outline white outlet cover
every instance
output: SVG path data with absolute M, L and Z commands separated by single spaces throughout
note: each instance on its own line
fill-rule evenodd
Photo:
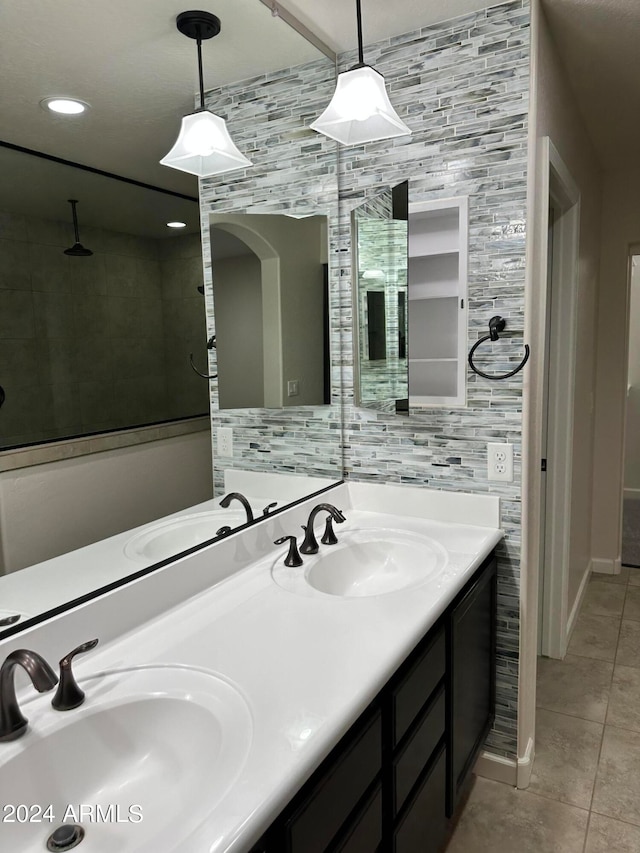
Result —
M 513 445 L 505 443 L 488 443 L 487 448 L 487 478 L 492 481 L 513 482 Z

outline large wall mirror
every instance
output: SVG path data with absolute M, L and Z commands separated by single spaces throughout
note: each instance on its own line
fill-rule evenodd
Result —
M 219 401 L 220 409 L 251 407 L 278 408 L 303 405 L 322 405 L 330 402 L 329 375 L 330 371 L 327 217 L 317 215 L 300 218 L 284 214 L 212 214 L 210 218 L 214 307 L 217 333 L 216 339 Z
M 208 414 L 208 392 L 190 368 L 189 353 L 205 349 L 206 333 L 202 291 L 203 280 L 197 199 L 145 187 L 0 144 L 0 364 L 0 384 L 5 394 L 0 410 L 0 449 Z M 76 215 L 81 244 L 89 254 L 74 252 L 73 207 L 68 200 L 77 200 Z M 168 227 L 168 222 L 184 223 L 183 227 Z
M 174 140 L 181 116 L 193 108 L 193 54 L 174 28 L 178 8 L 169 0 L 142 0 L 136 7 L 140 32 L 149 32 L 148 51 L 141 50 L 139 34 L 109 48 L 110 21 L 129 8 L 123 0 L 89 11 L 40 3 L 41 25 L 52 33 L 52 57 L 32 56 L 30 34 L 17 4 L 7 10 L 5 24 L 23 68 L 13 81 L 18 112 L 10 125 L 0 116 L 0 132 L 10 143 L 0 149 L 3 185 L 0 189 L 0 380 L 5 392 L 0 411 L 0 454 L 51 446 L 80 434 L 107 435 L 151 423 L 195 419 L 213 409 L 213 442 L 216 511 L 228 476 L 268 472 L 271 492 L 257 495 L 255 521 L 272 498 L 279 509 L 342 478 L 338 337 L 330 332 L 331 292 L 337 288 L 337 262 L 332 263 L 328 245 L 337 222 L 337 146 L 308 130 L 308 121 L 330 97 L 335 83 L 335 61 L 278 18 L 262 0 L 221 0 L 215 11 L 223 20 L 223 35 L 206 61 L 216 72 L 216 111 L 226 116 L 234 140 L 253 159 L 252 169 L 214 181 L 228 226 L 203 230 L 197 180 L 157 165 Z M 229 259 L 247 234 L 228 227 L 231 216 L 250 211 L 275 231 L 265 241 L 279 250 L 278 264 L 287 266 L 285 244 L 294 241 L 301 255 L 289 264 L 302 287 L 280 280 L 280 335 L 274 344 L 269 317 L 275 315 L 271 292 L 261 275 L 257 305 L 219 305 L 215 326 L 207 242 L 214 230 L 225 235 Z M 27 621 L 0 630 L 1 635 L 133 576 L 213 538 L 223 522 L 185 542 L 168 526 L 166 541 L 175 544 L 143 568 L 119 540 L 117 558 L 95 564 L 82 549 L 59 555 L 60 575 L 48 574 L 45 583 L 32 572 L 44 564 L 26 566 L 0 579 L 0 620 L 5 614 L 7 584 L 20 575 L 31 578 L 32 597 L 19 605 Z M 262 332 L 262 353 L 280 352 L 279 378 L 261 389 L 271 398 L 229 398 L 218 416 L 217 360 L 239 341 L 236 331 L 251 314 Z M 87 81 L 85 97 L 94 107 L 91 121 L 70 131 L 61 119 L 44 135 L 38 99 L 68 79 Z M 216 429 L 221 423 L 233 430 L 234 449 L 227 457 L 216 452 Z M 94 254 L 78 257 L 63 252 L 75 242 L 71 200 L 75 199 L 80 242 Z M 99 129 L 111 107 L 110 126 L 102 125 L 104 145 L 82 147 L 92 123 Z M 57 55 L 75 57 L 74 38 L 82 49 L 64 72 L 47 74 Z M 111 51 L 103 66 L 87 68 L 103 48 Z M 246 386 L 257 371 L 247 372 L 227 387 Z M 160 124 L 171 111 L 170 135 L 160 139 Z M 242 527 L 246 519 L 239 505 L 229 524 Z M 134 178 L 132 183 L 97 173 L 104 171 Z M 167 228 L 169 220 L 187 223 L 179 232 Z M 150 104 L 147 120 L 140 112 L 144 99 Z M 138 122 L 139 134 L 121 133 Z M 186 94 L 186 104 L 175 98 L 176 90 Z M 45 603 L 43 589 L 56 595 Z
M 458 407 L 465 405 L 467 317 L 467 245 L 468 217 L 466 197 L 411 202 L 409 182 L 385 189 L 351 212 L 354 250 L 354 301 L 357 306 L 356 343 L 356 384 L 358 405 L 407 415 L 411 410 L 434 406 Z

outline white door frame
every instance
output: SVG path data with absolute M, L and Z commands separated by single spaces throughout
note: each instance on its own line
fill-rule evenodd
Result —
M 628 257 L 626 302 L 625 343 L 625 386 L 627 390 L 625 400 L 623 424 L 622 452 L 621 457 L 621 490 L 619 528 L 619 538 L 620 544 L 619 553 L 621 558 L 622 548 L 625 489 L 626 459 L 626 445 L 628 440 L 627 429 L 627 408 L 629 404 L 629 353 L 631 332 L 630 328 L 631 318 L 631 294 L 632 264 L 634 256 L 640 256 L 640 244 L 634 242 L 629 246 Z
M 552 279 L 555 284 L 553 291 L 548 398 L 548 414 L 546 512 L 540 522 L 545 531 L 544 553 L 540 553 L 541 568 L 540 577 L 543 587 L 539 625 L 539 649 L 541 654 L 555 658 L 564 657 L 576 612 L 568 613 L 571 499 L 573 456 L 573 427 L 578 287 L 578 263 L 580 212 L 580 194 L 576 184 L 549 137 L 543 137 L 542 145 L 544 197 L 548 197 L 560 212 L 554 225 L 553 236 L 554 242 Z M 543 229 L 540 251 L 546 258 L 548 250 L 548 207 L 546 209 L 547 227 Z M 552 298 L 548 280 L 546 299 Z

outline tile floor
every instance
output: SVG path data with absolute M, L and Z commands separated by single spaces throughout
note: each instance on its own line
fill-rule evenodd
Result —
M 536 756 L 529 788 L 525 792 L 482 778 L 475 778 L 468 800 L 447 847 L 447 853 L 640 853 L 640 569 L 623 568 L 620 576 L 593 575 L 564 661 L 540 658 L 538 672 Z

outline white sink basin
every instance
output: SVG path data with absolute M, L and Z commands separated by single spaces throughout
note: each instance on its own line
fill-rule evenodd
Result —
M 284 566 L 283 557 L 272 568 L 273 579 L 286 589 L 304 595 L 313 594 L 314 590 L 328 595 L 352 598 L 382 595 L 407 589 L 423 584 L 443 569 L 448 561 L 447 551 L 437 542 L 426 536 L 402 530 L 384 529 L 354 529 L 342 532 L 337 527 L 338 545 L 320 545 L 319 554 L 303 557 L 304 565 L 297 568 Z
M 46 838 L 63 823 L 82 823 L 86 835 L 77 848 L 84 853 L 139 853 L 177 850 L 210 814 L 235 781 L 246 760 L 252 737 L 252 717 L 244 698 L 232 684 L 212 674 L 183 667 L 162 666 L 109 672 L 78 680 L 86 694 L 85 704 L 71 711 L 57 712 L 50 707 L 51 693 L 21 703 L 30 728 L 22 738 L 0 746 L 0 799 L 4 803 L 50 806 L 51 821 L 2 823 L 0 829 L 1 848 L 14 853 L 46 850 Z M 84 819 L 80 813 L 79 806 L 85 805 Z
M 219 509 L 183 516 L 151 525 L 131 538 L 124 547 L 124 552 L 127 557 L 140 562 L 158 562 L 216 537 L 217 530 L 225 525 L 233 528 L 246 523 L 246 516 L 243 511 Z

